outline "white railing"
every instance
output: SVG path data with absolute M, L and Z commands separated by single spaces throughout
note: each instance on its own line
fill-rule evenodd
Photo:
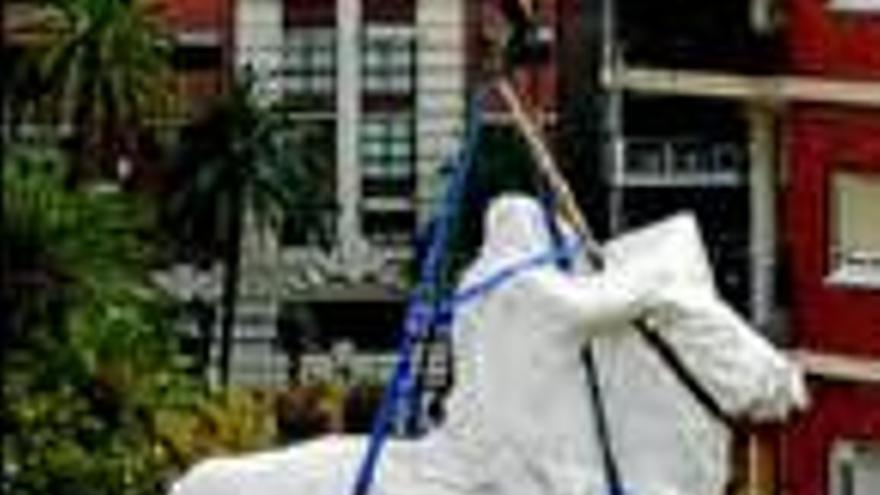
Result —
M 356 383 L 384 383 L 387 379 L 397 360 L 395 353 L 358 353 L 350 356 L 345 364 L 345 368 L 350 374 L 346 379 Z M 327 353 L 311 353 L 300 356 L 300 368 L 299 383 L 329 382 L 338 379 L 340 372 L 340 365 L 336 363 L 331 354 Z
M 747 151 L 743 145 L 728 141 L 709 141 L 693 138 L 630 138 L 617 142 L 618 152 L 621 157 L 622 169 L 614 170 L 612 180 L 615 185 L 622 186 L 647 187 L 727 186 L 735 186 L 744 184 L 747 170 Z

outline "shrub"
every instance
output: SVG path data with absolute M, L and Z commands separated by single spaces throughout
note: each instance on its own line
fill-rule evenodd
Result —
M 204 395 L 188 407 L 160 411 L 156 416 L 157 432 L 168 459 L 179 470 L 207 457 L 265 449 L 275 444 L 278 435 L 273 412 L 273 395 L 265 392 L 237 389 L 232 389 Z
M 183 410 L 202 394 L 200 387 L 181 372 L 169 303 L 149 282 L 153 251 L 151 210 L 145 201 L 122 193 L 74 190 L 64 186 L 65 166 L 55 153 L 14 150 L 4 159 L 2 249 L 3 276 L 0 293 L 11 327 L 6 336 L 2 414 L 4 430 L 3 491 L 10 494 L 133 495 L 160 493 L 173 464 L 157 431 L 157 419 L 165 410 Z

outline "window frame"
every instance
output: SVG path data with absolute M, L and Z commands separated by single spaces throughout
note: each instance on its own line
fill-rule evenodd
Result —
M 828 9 L 834 12 L 871 15 L 880 14 L 880 0 L 828 0 Z
M 331 95 L 335 93 L 337 84 L 336 71 L 337 60 L 335 27 L 306 27 L 298 26 L 288 29 L 284 36 L 283 59 L 284 88 L 286 92 L 298 95 Z
M 867 492 L 856 491 L 854 483 L 857 470 L 860 466 L 871 466 L 866 469 L 877 469 L 879 473 L 873 475 L 880 479 L 880 442 L 861 440 L 838 440 L 833 444 L 828 458 L 829 468 L 829 488 L 828 492 L 832 495 L 863 495 Z
M 417 58 L 415 28 L 410 25 L 384 24 L 368 24 L 362 36 L 361 47 L 361 74 L 364 92 L 374 94 L 408 94 L 415 91 Z
M 831 285 L 854 288 L 876 289 L 880 287 L 880 248 L 864 253 L 846 253 L 846 241 L 841 239 L 841 205 L 839 197 L 841 193 L 839 180 L 847 176 L 866 177 L 880 185 L 880 170 L 867 170 L 855 167 L 839 167 L 829 173 L 827 186 L 828 198 L 826 206 L 827 224 L 827 239 L 826 243 L 827 255 L 826 283 Z M 857 256 L 864 256 L 865 261 L 858 261 Z
M 365 115 L 359 135 L 359 155 L 361 166 L 361 174 L 363 178 L 409 178 L 415 175 L 416 148 L 415 137 L 415 123 L 412 115 L 408 112 L 377 113 Z
M 362 195 L 361 215 L 367 237 L 380 244 L 387 245 L 409 244 L 413 239 L 415 226 L 416 160 L 417 156 L 415 119 L 411 112 L 370 112 L 364 115 L 359 136 L 359 154 Z M 366 224 L 406 224 L 405 228 L 386 231 L 371 231 Z M 398 221 L 402 215 L 412 217 L 412 221 Z

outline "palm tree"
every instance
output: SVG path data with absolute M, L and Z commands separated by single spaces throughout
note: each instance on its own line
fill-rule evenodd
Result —
M 309 136 L 285 120 L 281 113 L 257 103 L 250 78 L 233 85 L 228 93 L 211 108 L 182 129 L 170 185 L 173 189 L 170 211 L 171 221 L 188 256 L 200 258 L 220 256 L 224 269 L 222 296 L 220 372 L 222 383 L 228 383 L 232 348 L 232 332 L 235 319 L 241 257 L 241 242 L 246 212 L 251 214 L 261 232 L 276 231 L 286 214 L 317 211 L 316 206 L 325 207 L 332 196 L 332 184 L 325 180 L 328 168 L 326 156 L 319 147 L 307 150 L 304 141 Z M 321 236 L 322 222 L 305 219 Z
M 46 26 L 47 39 L 28 50 L 17 72 L 23 75 L 16 85 L 21 94 L 32 96 L 31 111 L 34 115 L 46 117 L 53 123 L 71 131 L 79 168 L 96 163 L 104 174 L 115 172 L 115 163 L 119 157 L 135 151 L 133 138 L 144 119 L 167 107 L 168 86 L 164 83 L 169 73 L 170 45 L 160 29 L 151 2 L 132 0 L 38 0 L 51 14 L 52 26 Z

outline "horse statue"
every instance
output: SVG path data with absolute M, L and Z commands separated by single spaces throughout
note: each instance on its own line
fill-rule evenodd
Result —
M 583 265 L 566 272 L 551 263 L 532 267 L 456 310 L 453 325 L 455 383 L 446 402 L 447 415 L 441 424 L 419 439 L 388 441 L 370 493 L 374 495 L 576 495 L 608 493 L 595 416 L 581 355 L 582 348 L 590 341 L 607 416 L 611 448 L 619 464 L 626 493 L 637 495 L 721 494 L 728 477 L 729 429 L 703 409 L 632 326 L 634 319 L 646 317 L 729 414 L 761 420 L 779 419 L 807 403 L 803 374 L 719 298 L 694 218 L 680 215 L 609 241 L 603 247 L 607 265 L 598 273 Z M 278 450 L 236 457 L 211 459 L 196 465 L 173 486 L 171 495 L 349 495 L 368 440 L 365 436 L 327 436 Z M 510 195 L 497 198 L 488 208 L 481 251 L 462 277 L 461 287 L 469 287 L 526 259 L 547 252 L 552 240 L 541 204 L 526 196 Z

